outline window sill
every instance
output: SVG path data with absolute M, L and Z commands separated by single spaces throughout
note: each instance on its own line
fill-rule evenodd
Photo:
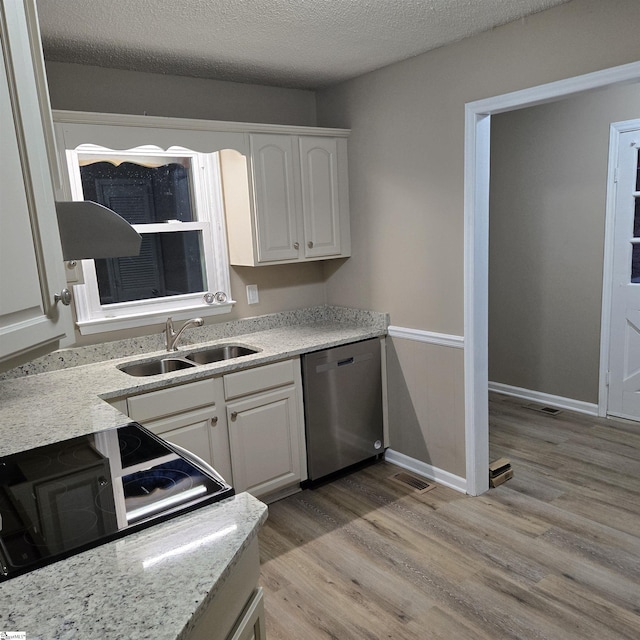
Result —
M 175 320 L 186 320 L 197 316 L 206 317 L 231 313 L 235 300 L 229 300 L 225 303 L 213 305 L 200 304 L 173 310 L 158 310 L 150 312 L 87 320 L 80 320 L 76 322 L 81 335 L 93 335 L 118 330 L 129 329 L 164 323 L 169 315 Z

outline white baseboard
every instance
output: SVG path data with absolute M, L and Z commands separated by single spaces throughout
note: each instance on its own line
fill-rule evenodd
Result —
M 598 405 L 586 402 L 540 392 L 513 386 L 501 383 L 489 382 L 489 391 L 491 391 L 533 402 L 558 408 L 569 410 L 594 416 L 598 416 Z
M 455 490 L 465 493 L 467 485 L 466 479 L 455 475 L 451 473 L 428 464 L 391 449 L 385 450 L 385 461 L 386 461 L 425 477 Z

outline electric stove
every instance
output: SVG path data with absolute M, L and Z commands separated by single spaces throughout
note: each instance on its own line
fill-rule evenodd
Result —
M 139 424 L 133 423 L 78 437 L 0 458 L 0 581 L 6 580 L 175 516 L 234 495 L 234 490 L 210 467 L 188 452 L 159 438 Z

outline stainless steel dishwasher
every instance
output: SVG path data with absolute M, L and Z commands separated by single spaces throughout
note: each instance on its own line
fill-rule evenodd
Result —
M 303 380 L 308 470 L 309 480 L 313 481 L 383 453 L 383 425 L 381 359 L 381 341 L 376 338 L 307 354 L 303 358 Z

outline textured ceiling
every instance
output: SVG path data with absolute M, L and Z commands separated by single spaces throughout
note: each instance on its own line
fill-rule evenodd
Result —
M 62 0 L 37 0 L 46 59 L 117 68 L 312 89 L 327 86 L 563 3 L 568 0 Z

